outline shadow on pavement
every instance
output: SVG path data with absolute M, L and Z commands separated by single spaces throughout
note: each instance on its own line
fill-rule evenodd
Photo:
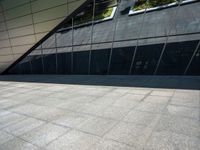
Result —
M 129 87 L 133 87 L 154 88 L 161 88 L 180 89 L 195 89 L 199 90 L 200 88 L 200 77 L 196 76 L 125 76 L 121 75 L 117 76 L 118 75 L 103 76 L 95 75 L 97 76 L 87 75 L 6 75 L 4 76 L 0 76 L 0 81 L 4 81 L 23 82 L 28 82 L 45 83 L 66 84 L 84 85 L 105 86 L 114 86 Z

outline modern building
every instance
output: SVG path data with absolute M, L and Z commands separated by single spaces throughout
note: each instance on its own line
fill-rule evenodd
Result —
M 51 0 L 22 0 L 14 2 L 11 0 L 1 0 L 0 21 L 0 69 L 2 73 L 7 74 L 81 74 L 85 75 L 89 74 L 96 75 L 200 75 L 200 13 L 198 13 L 200 6 L 199 0 L 161 0 L 157 1 L 145 0 L 123 0 L 119 1 L 115 0 L 59 0 L 55 1 Z

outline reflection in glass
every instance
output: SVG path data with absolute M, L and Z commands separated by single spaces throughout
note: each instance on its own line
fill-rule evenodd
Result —
M 133 67 L 132 74 L 143 75 L 152 75 L 154 73 L 155 69 L 157 63 L 162 50 L 163 44 L 157 44 L 155 45 L 151 45 L 139 46 L 137 50 L 137 52 L 134 63 Z
M 88 69 L 89 59 L 88 60 L 89 56 L 89 51 L 81 51 L 77 52 L 77 51 L 73 53 L 73 74 L 86 74 L 88 73 Z
M 57 53 L 57 59 L 58 57 L 57 66 L 57 73 L 60 74 L 70 74 L 71 72 L 71 54 L 70 52 L 66 52 L 64 53 Z
M 21 69 L 21 73 L 24 74 L 30 74 L 32 72 L 31 69 L 32 68 L 31 65 L 30 60 L 30 56 L 28 56 L 24 58 L 20 63 Z
M 110 73 L 111 74 L 116 74 L 120 75 L 121 74 L 128 75 L 131 63 L 132 58 L 134 51 L 135 48 L 133 47 L 126 47 L 124 48 L 114 48 L 113 51 L 111 60 Z
M 200 48 L 199 46 L 198 50 L 194 56 L 194 57 L 188 70 L 186 73 L 188 75 L 200 75 Z
M 32 67 L 32 73 L 35 74 L 42 74 L 43 72 L 43 60 L 42 56 L 41 49 L 37 50 L 36 50 L 31 53 L 30 56 L 31 62 L 30 60 Z
M 44 67 L 44 74 L 55 74 L 56 72 L 56 50 L 54 49 L 43 49 L 43 53 Z
M 110 49 L 106 49 L 102 50 L 92 50 L 91 57 L 91 74 L 98 75 L 103 75 L 107 74 L 107 71 L 109 59 Z
M 164 53 L 159 66 L 157 74 L 162 75 L 179 75 L 183 74 L 195 49 L 197 45 L 197 41 L 189 41 L 185 42 L 173 43 L 168 43 L 168 45 L 167 45 Z

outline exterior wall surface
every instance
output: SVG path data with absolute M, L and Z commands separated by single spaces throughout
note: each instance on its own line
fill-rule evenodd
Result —
M 155 11 L 143 12 L 135 15 L 129 16 L 126 10 L 133 6 L 129 5 L 128 0 L 121 0 L 117 7 L 118 7 L 114 17 L 112 20 L 96 23 L 94 19 L 99 17 L 97 11 L 99 11 L 99 1 L 90 2 L 96 6 L 86 8 L 71 19 L 65 26 L 60 29 L 30 53 L 21 61 L 16 65 L 10 69 L 8 73 L 13 74 L 82 74 L 105 75 L 109 74 L 116 75 L 200 75 L 200 13 L 197 13 L 200 7 L 200 1 L 194 1 L 182 4 L 181 1 L 172 7 L 164 8 Z M 90 15 L 91 24 L 83 25 L 77 27 L 75 23 L 80 21 L 76 18 L 80 14 L 84 14 L 86 10 L 91 13 L 86 18 L 87 21 Z M 103 2 L 114 0 L 100 0 Z M 81 20 L 84 20 L 82 16 Z M 187 0 L 182 1 L 186 2 Z
M 70 14 L 87 0 L 0 0 L 0 73 L 3 71 L 14 62 L 34 45 L 39 41 L 50 31 L 61 22 L 64 18 Z

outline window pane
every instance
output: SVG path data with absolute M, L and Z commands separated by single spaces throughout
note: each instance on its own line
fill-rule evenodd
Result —
M 24 74 L 30 74 L 31 73 L 31 69 L 30 56 L 26 56 L 22 61 L 23 62 L 20 62 L 21 69 L 21 73 Z
M 21 66 L 18 64 L 16 65 L 10 69 L 9 68 L 9 72 L 7 73 L 12 74 L 20 74 L 21 72 Z
M 40 48 L 39 50 L 36 50 L 31 53 L 30 56 L 32 67 L 32 73 L 35 74 L 42 74 L 43 73 L 43 69 L 42 60 L 43 62 L 42 58 L 43 60 L 42 55 Z
M 55 74 L 56 72 L 56 50 L 54 49 L 50 49 L 46 50 L 48 49 L 43 49 L 43 53 L 44 67 L 44 74 Z
M 57 73 L 60 74 L 70 74 L 71 72 L 71 53 L 69 52 L 67 53 L 58 53 L 57 56 L 58 59 L 57 64 L 58 69 L 57 67 Z
M 91 74 L 101 74 L 99 75 L 107 74 L 107 71 L 109 59 L 110 49 L 106 49 L 102 50 L 93 50 L 91 56 Z
M 125 47 L 123 48 L 117 48 L 113 49 L 112 57 L 111 59 L 110 74 L 125 74 L 125 75 L 129 74 L 129 71 L 133 55 L 133 54 L 135 47 Z
M 154 73 L 156 65 L 158 61 L 161 51 L 163 47 L 163 44 L 158 44 L 154 45 L 151 45 L 139 46 L 137 50 L 137 52 L 134 63 L 133 67 L 132 74 L 141 74 L 150 75 Z
M 175 75 L 179 75 L 183 74 L 195 49 L 197 45 L 197 41 L 188 41 L 190 42 L 185 42 L 173 43 L 167 44 L 166 48 L 159 66 L 158 73 L 156 74 L 163 75 L 171 75 L 169 74 Z
M 187 73 L 189 75 L 200 75 L 200 48 L 199 46 L 197 53 L 195 55 L 195 57 L 194 57 L 192 62 Z
M 73 74 L 86 74 L 88 73 L 88 69 L 89 59 L 88 60 L 89 56 L 89 51 L 81 51 L 77 52 L 74 52 L 73 55 L 73 68 L 74 66 L 73 70 Z

